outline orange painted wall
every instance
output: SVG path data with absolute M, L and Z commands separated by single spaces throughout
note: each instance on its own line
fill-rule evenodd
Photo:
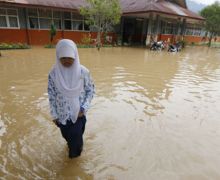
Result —
M 50 41 L 49 30 L 27 30 L 29 31 L 30 43 L 30 44 L 35 45 L 44 45 L 49 43 Z M 77 43 L 81 43 L 81 39 L 82 39 L 84 35 L 88 35 L 89 33 L 89 32 L 71 31 L 57 31 L 56 36 L 54 38 L 53 42 L 55 45 L 58 40 L 63 38 L 70 39 Z M 91 33 L 93 37 L 94 36 L 95 38 L 95 33 Z
M 26 29 L 0 29 L 0 43 L 28 43 L 27 32 L 29 35 L 29 41 L 31 45 L 44 45 L 50 43 L 49 30 L 30 30 L 26 31 Z M 91 38 L 94 39 L 96 38 L 96 33 L 83 32 L 77 31 L 57 31 L 57 33 L 54 39 L 53 43 L 55 44 L 59 39 L 66 38 L 71 39 L 77 43 L 82 43 L 81 40 L 82 39 L 84 35 L 88 35 L 91 34 Z M 194 43 L 202 42 L 202 37 L 198 36 L 184 36 L 184 39 L 189 43 L 195 42 Z M 162 35 L 158 35 L 158 40 L 168 41 L 169 38 L 171 43 L 175 42 L 175 37 L 176 36 L 172 35 L 161 34 Z M 116 34 L 112 33 L 107 33 L 113 37 L 113 42 L 115 42 L 117 38 Z M 216 41 L 220 40 L 219 36 Z
M 27 32 L 29 36 L 29 43 L 32 45 L 44 45 L 49 43 L 50 41 L 50 39 L 49 30 L 30 30 L 26 31 L 25 29 L 0 29 L 0 43 L 28 43 Z M 88 34 L 88 32 L 66 31 L 57 31 L 57 33 L 55 37 L 53 42 L 56 43 L 59 39 L 66 38 L 71 39 L 77 43 L 81 43 L 81 38 L 82 38 L 84 34 Z M 96 37 L 95 33 L 91 33 L 94 38 Z
M 27 30 L 27 31 L 24 29 L 0 29 L 0 43 L 28 43 L 28 37 L 29 35 L 29 43 L 32 45 L 44 45 L 49 44 L 50 40 L 49 30 Z M 87 37 L 90 33 L 92 39 L 96 39 L 96 37 L 97 33 L 92 32 L 92 33 L 87 32 L 73 31 L 57 31 L 57 33 L 55 37 L 54 38 L 53 43 L 56 44 L 56 42 L 60 39 L 65 38 L 70 39 L 77 43 L 82 43 L 81 40 L 85 34 Z M 116 39 L 116 35 L 113 33 L 107 33 L 113 37 L 113 41 L 117 40 Z M 27 35 L 28 32 L 28 36 Z
M 50 37 L 49 30 L 28 30 L 29 34 L 30 44 L 33 45 L 42 45 L 49 44 L 50 42 Z M 57 33 L 55 37 L 54 36 L 54 41 L 58 40 L 56 39 L 60 39 L 62 38 L 61 33 L 62 32 L 57 31 Z
M 26 30 L 24 29 L 0 29 L 0 43 L 16 43 L 14 42 L 19 43 L 27 43 L 27 41 Z
M 214 37 L 214 42 L 220 42 L 220 37 L 219 36 L 215 38 Z
M 193 43 L 198 43 L 202 41 L 202 37 L 200 36 L 192 36 L 187 35 L 183 36 L 184 40 L 189 43 L 195 42 Z M 175 42 L 175 39 L 178 39 L 178 37 L 174 35 L 166 35 L 162 34 L 158 36 L 158 40 L 168 41 L 169 38 L 170 40 L 171 43 Z M 180 35 L 179 37 L 181 37 Z
M 160 34 L 162 35 L 158 35 L 158 41 L 161 41 L 159 40 L 163 41 L 167 41 L 168 43 L 168 39 L 171 43 L 173 40 L 173 35 L 167 34 Z
M 188 36 L 184 36 L 184 40 L 189 43 L 195 42 L 193 43 L 198 43 L 202 41 L 202 37 L 200 36 L 190 36 L 186 35 Z
M 26 31 L 26 29 L 0 29 L 0 43 L 28 43 L 28 39 L 27 32 L 29 35 L 29 43 L 32 45 L 44 45 L 49 43 L 50 42 L 49 31 L 47 30 L 30 30 Z M 63 36 L 61 36 L 61 32 L 57 32 L 55 39 L 59 39 Z

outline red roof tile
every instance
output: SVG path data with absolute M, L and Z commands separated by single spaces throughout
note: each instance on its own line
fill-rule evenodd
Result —
M 137 13 L 158 12 L 162 13 L 169 14 L 186 17 L 195 19 L 204 20 L 204 18 L 193 12 L 178 5 L 165 0 L 120 0 L 120 2 L 123 14 Z M 60 8 L 71 9 L 77 10 L 80 6 L 85 6 L 86 3 L 85 0 L 0 0 L 0 2 L 12 3 L 19 4 L 39 6 L 44 6 Z M 180 2 L 184 5 L 185 1 L 177 1 L 180 5 Z
M 72 9 L 77 10 L 79 6 L 85 5 L 85 1 L 83 0 L 0 0 L 0 2 L 11 3 L 27 5 L 34 6 L 41 6 L 52 7 L 59 8 Z
M 158 12 L 162 13 L 169 14 L 186 17 L 191 18 L 204 20 L 204 18 L 195 13 L 176 4 L 168 1 L 162 0 L 128 0 L 121 0 L 121 4 L 122 10 L 124 14 L 140 13 L 149 12 Z

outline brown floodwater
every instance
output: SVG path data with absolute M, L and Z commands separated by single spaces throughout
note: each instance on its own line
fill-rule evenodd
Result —
M 96 94 L 93 100 L 91 108 L 87 115 L 88 120 L 86 125 L 84 150 L 81 157 L 73 160 L 68 159 L 66 143 L 62 138 L 59 130 L 51 121 L 47 92 L 47 79 L 48 73 L 55 61 L 55 49 L 47 49 L 35 47 L 30 50 L 13 50 L 3 51 L 0 60 L 0 179 L 97 179 L 162 180 L 216 180 L 220 179 L 220 55 L 220 49 L 209 49 L 205 47 L 188 47 L 179 53 L 154 52 L 141 48 L 104 48 L 99 52 L 95 49 L 79 49 L 81 63 L 90 69 L 96 86 Z

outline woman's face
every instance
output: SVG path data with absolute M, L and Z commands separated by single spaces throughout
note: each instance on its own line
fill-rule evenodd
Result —
M 74 59 L 69 57 L 63 57 L 61 58 L 60 59 L 61 63 L 63 66 L 68 68 L 68 67 L 72 66 L 72 65 L 74 61 Z

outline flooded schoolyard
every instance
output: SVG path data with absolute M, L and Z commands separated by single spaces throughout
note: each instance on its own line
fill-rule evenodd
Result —
M 179 53 L 153 52 L 140 48 L 104 48 L 99 52 L 95 49 L 79 49 L 81 63 L 90 69 L 96 86 L 96 94 L 90 110 L 87 115 L 88 120 L 86 125 L 84 150 L 81 157 L 73 160 L 68 159 L 66 142 L 62 138 L 59 130 L 51 121 L 47 92 L 47 81 L 48 73 L 55 61 L 55 49 L 47 49 L 35 47 L 30 50 L 14 50 L 2 51 L 3 57 L 0 58 L 0 179 L 81 179 L 154 180 L 216 180 L 220 179 L 220 85 L 220 49 L 201 47 L 188 47 Z

